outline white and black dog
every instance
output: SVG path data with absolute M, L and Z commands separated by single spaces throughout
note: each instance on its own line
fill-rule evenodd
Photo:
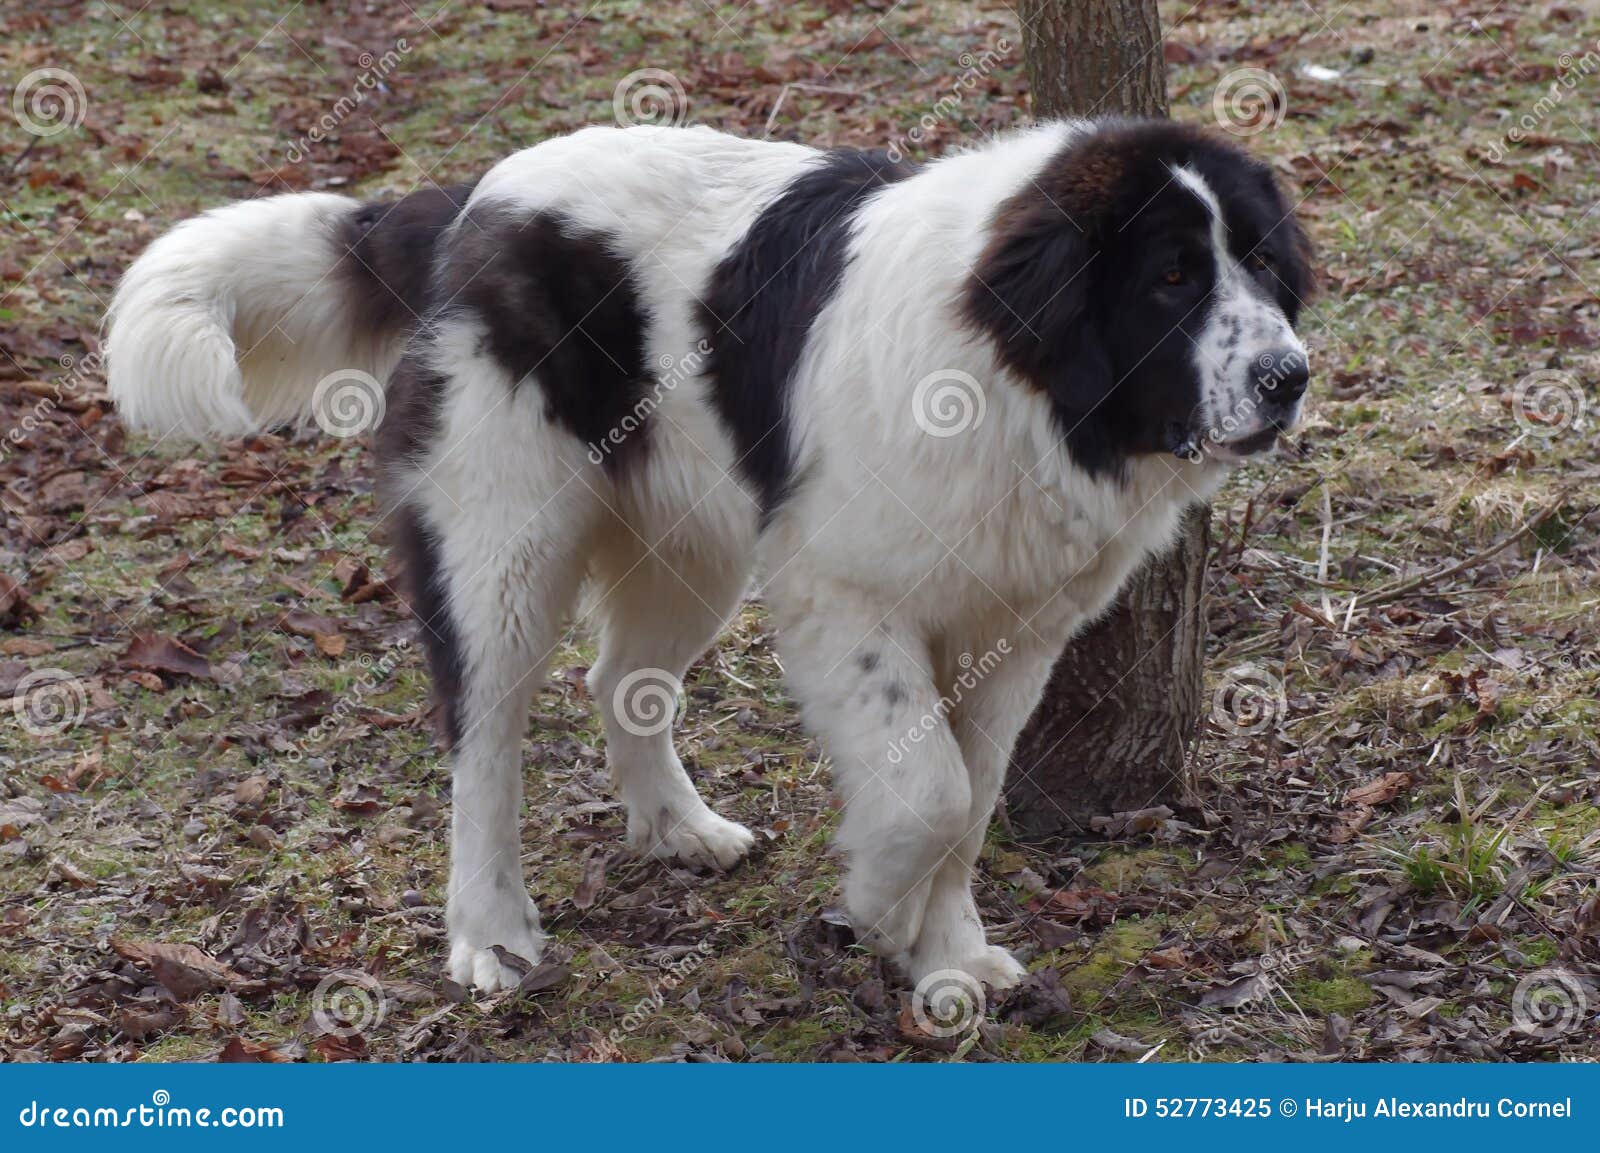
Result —
M 1238 460 L 1264 451 L 1296 421 L 1309 370 L 1293 326 L 1309 277 L 1305 239 L 1269 170 L 1226 143 L 1170 122 L 1111 121 L 1047 123 L 920 167 L 865 153 L 741 139 L 703 128 L 591 128 L 514 154 L 473 184 L 370 205 L 316 192 L 237 203 L 181 224 L 151 246 L 124 277 L 108 318 L 110 390 L 129 423 L 155 432 L 218 436 L 306 421 L 328 380 L 369 374 L 389 390 L 377 446 L 451 744 L 454 775 L 449 974 L 489 991 L 517 980 L 493 947 L 535 962 L 545 941 L 519 865 L 520 744 L 546 661 L 587 585 L 600 637 L 590 678 L 632 846 L 655 857 L 728 868 L 751 847 L 752 833 L 707 808 L 675 753 L 670 730 L 677 683 L 746 596 L 758 563 L 789 684 L 833 763 L 848 870 L 843 896 L 860 940 L 918 979 L 945 969 L 1003 988 L 1024 972 L 1007 950 L 987 944 L 970 881 L 1013 745 L 1060 650 Z

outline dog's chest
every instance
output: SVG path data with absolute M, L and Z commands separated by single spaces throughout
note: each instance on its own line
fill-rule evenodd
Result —
M 1171 540 L 1183 507 L 1202 496 L 1161 462 L 1165 483 L 1148 471 L 1131 476 L 1127 483 L 1071 478 L 1068 483 L 1020 485 L 986 514 L 957 552 L 960 564 L 951 577 L 968 579 L 997 596 L 1021 615 L 1063 620 L 1068 628 L 1084 615 L 1098 613 L 1142 560 Z

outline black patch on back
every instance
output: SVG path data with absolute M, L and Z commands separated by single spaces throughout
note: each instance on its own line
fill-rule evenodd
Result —
M 441 283 L 439 301 L 446 312 L 474 314 L 487 328 L 487 351 L 510 373 L 517 388 L 531 376 L 545 396 L 547 417 L 591 446 L 603 445 L 657 383 L 647 357 L 648 318 L 632 267 L 607 234 L 583 230 L 558 212 L 542 211 L 529 215 L 501 204 L 470 210 L 456 233 Z M 610 446 L 603 459 L 608 470 L 615 470 L 644 449 L 646 427 L 640 427 Z
M 759 491 L 764 521 L 783 500 L 795 479 L 787 412 L 792 379 L 814 323 L 836 290 L 845 269 L 850 226 L 863 202 L 874 192 L 915 172 L 913 165 L 892 161 L 884 152 L 838 151 L 797 179 L 760 214 L 748 232 L 714 269 L 698 303 L 697 319 L 710 351 L 708 362 L 713 404 L 735 442 L 740 474 Z
M 335 239 L 340 251 L 335 274 L 344 279 L 358 328 L 371 333 L 402 332 L 417 323 L 427 308 L 437 237 L 460 214 L 476 182 L 442 188 L 423 189 L 396 200 L 364 203 L 341 222 Z
M 451 747 L 459 746 L 464 730 L 464 703 L 462 699 L 465 663 L 452 611 L 447 575 L 443 567 L 437 540 L 424 524 L 420 509 L 404 504 L 397 510 L 395 547 L 402 564 L 406 591 L 423 640 L 436 696 L 442 708 L 445 732 Z

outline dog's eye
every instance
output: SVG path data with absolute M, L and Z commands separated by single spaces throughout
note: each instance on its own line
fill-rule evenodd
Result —
M 1187 277 L 1182 269 L 1178 267 L 1172 267 L 1165 272 L 1163 276 L 1163 281 L 1166 285 L 1175 287 L 1184 285 L 1187 281 Z
M 1270 271 L 1274 265 L 1270 254 L 1262 253 L 1251 253 L 1247 259 L 1247 267 L 1254 272 Z

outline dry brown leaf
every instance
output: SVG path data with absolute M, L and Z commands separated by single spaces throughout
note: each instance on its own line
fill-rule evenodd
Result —
M 295 610 L 285 614 L 278 622 L 278 628 L 293 635 L 310 639 L 322 635 L 330 635 L 339 633 L 340 623 L 332 617 L 299 610 Z
M 1351 790 L 1346 796 L 1345 801 L 1348 806 L 1375 806 L 1389 802 L 1412 786 L 1413 780 L 1409 773 L 1394 770 L 1373 781 Z
M 31 604 L 27 592 L 22 585 L 4 573 L 0 573 L 0 628 L 14 629 L 20 627 L 29 620 L 38 616 L 38 610 Z
M 591 846 L 584 860 L 581 877 L 573 892 L 572 902 L 575 907 L 581 910 L 587 909 L 593 906 L 605 882 L 606 870 L 610 860 L 610 855 L 601 851 L 598 846 Z
M 1190 959 L 1187 953 L 1179 946 L 1173 946 L 1168 948 L 1151 952 L 1144 959 L 1145 966 L 1156 969 L 1180 969 L 1188 966 Z
M 241 975 L 195 946 L 184 943 L 168 943 L 113 937 L 110 944 L 118 955 L 151 971 L 155 978 L 180 1001 L 188 1001 L 203 992 L 221 988 L 234 988 L 246 982 Z
M 1253 974 L 1206 991 L 1199 999 L 1200 1006 L 1207 1008 L 1235 1009 L 1270 996 L 1270 985 L 1260 974 Z
M 293 1056 L 276 1049 L 270 1045 L 247 1041 L 238 1037 L 231 1037 L 216 1058 L 219 1063 L 292 1063 L 297 1059 Z
M 54 651 L 55 646 L 52 642 L 38 638 L 24 637 L 8 638 L 0 644 L 0 653 L 9 656 L 17 656 L 31 658 L 42 656 Z
M 1340 815 L 1340 822 L 1328 836 L 1328 842 L 1335 844 L 1348 844 L 1369 823 L 1375 814 L 1374 810 L 1367 806 L 1358 806 Z
M 118 662 L 125 668 L 197 678 L 212 679 L 212 669 L 208 661 L 190 647 L 175 639 L 147 633 L 137 633 Z

